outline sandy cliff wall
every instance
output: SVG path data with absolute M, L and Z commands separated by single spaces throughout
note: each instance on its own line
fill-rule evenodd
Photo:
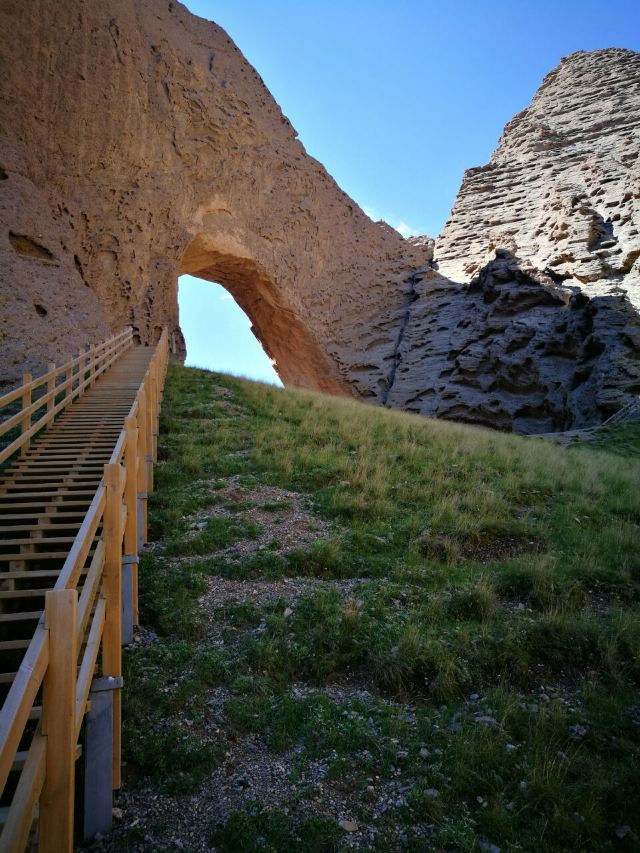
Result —
M 546 77 L 529 107 L 510 121 L 488 165 L 467 170 L 450 218 L 435 245 L 434 273 L 416 276 L 388 403 L 422 413 L 526 432 L 550 431 L 598 423 L 640 391 L 640 54 L 629 49 L 573 53 Z
M 189 13 L 181 4 L 156 0 L 107 0 L 99 3 L 7 0 L 0 9 L 0 28 L 13 37 L 2 39 L 0 164 L 7 178 L 0 183 L 3 343 L 2 373 L 7 377 L 123 325 L 131 323 L 145 342 L 154 339 L 165 322 L 178 331 L 176 275 L 186 272 L 223 283 L 249 315 L 257 333 L 286 382 L 377 399 L 386 384 L 409 272 L 423 261 L 423 249 L 408 246 L 397 232 L 372 223 L 303 147 L 263 83 L 222 29 Z M 21 235 L 22 245 L 10 242 L 10 232 Z
M 304 148 L 259 77 L 222 29 L 169 0 L 29 0 L 6 0 L 0 6 L 0 272 L 0 380 L 10 381 L 130 323 L 144 342 L 154 341 L 166 323 L 181 343 L 177 304 L 177 275 L 187 272 L 225 285 L 246 312 L 284 382 L 345 394 L 422 413 L 523 431 L 541 431 L 598 422 L 640 391 L 639 178 L 640 55 L 623 49 L 574 54 L 548 75 L 529 108 L 511 120 L 489 165 L 467 171 L 451 217 L 435 246 L 428 239 L 406 240 L 388 226 L 371 222 Z

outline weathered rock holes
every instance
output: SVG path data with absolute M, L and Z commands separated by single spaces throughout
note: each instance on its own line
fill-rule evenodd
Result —
M 601 248 L 605 248 L 612 245 L 617 241 L 614 232 L 614 226 L 610 219 L 605 220 L 601 215 L 593 212 L 589 230 L 588 243 L 588 251 L 593 252 Z
M 605 344 L 596 337 L 591 337 L 586 343 L 584 350 L 584 357 L 588 360 L 594 359 L 601 355 L 605 352 L 606 348 Z
M 46 260 L 54 260 L 54 254 L 48 249 L 29 236 L 20 234 L 10 231 L 9 238 L 11 244 L 17 253 L 24 256 Z

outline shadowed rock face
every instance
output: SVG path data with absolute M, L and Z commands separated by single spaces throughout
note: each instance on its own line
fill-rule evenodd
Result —
M 624 291 L 640 310 L 640 54 L 621 48 L 571 54 L 546 76 L 530 105 L 509 122 L 488 165 L 467 170 L 450 218 L 436 243 L 435 256 L 440 273 L 459 281 L 469 281 L 494 255 L 495 248 L 505 248 L 557 280 L 580 287 L 591 297 Z
M 430 238 L 405 239 L 383 223 L 373 223 L 305 150 L 261 80 L 222 29 L 169 0 L 106 0 L 102 3 L 6 0 L 0 7 L 0 28 L 13 36 L 0 45 L 0 270 L 2 293 L 0 380 L 13 381 L 25 369 L 38 369 L 130 323 L 141 341 L 153 343 L 166 323 L 183 352 L 177 305 L 177 277 L 184 272 L 224 284 L 244 310 L 284 382 L 422 412 L 510 429 L 539 431 L 596 422 L 640 391 L 637 317 L 638 241 L 638 54 L 617 50 L 575 54 L 548 75 L 530 107 L 511 121 L 489 166 L 467 172 L 451 219 L 435 246 Z
M 425 414 L 526 433 L 555 431 L 594 424 L 618 409 L 627 392 L 640 393 L 640 323 L 637 313 L 623 294 L 589 298 L 576 287 L 559 286 L 550 277 L 530 267 L 526 269 L 506 251 L 499 251 L 499 257 L 489 263 L 469 285 L 454 285 L 434 272 L 415 276 L 414 297 L 399 353 L 399 361 L 387 404 Z
M 640 54 L 627 50 L 613 49 L 570 55 L 544 79 L 530 106 L 510 121 L 488 165 L 467 170 L 449 221 L 436 241 L 433 266 L 440 274 L 416 275 L 388 404 L 424 413 L 522 432 L 544 432 L 599 423 L 640 391 Z M 451 285 L 451 279 L 471 284 Z

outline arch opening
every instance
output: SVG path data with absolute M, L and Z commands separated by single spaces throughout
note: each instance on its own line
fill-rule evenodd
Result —
M 279 281 L 252 257 L 244 245 L 227 236 L 206 234 L 199 234 L 191 242 L 184 252 L 178 272 L 179 276 L 186 275 L 222 286 L 249 319 L 252 332 L 271 362 L 282 384 L 310 388 L 340 394 L 350 393 L 349 387 L 343 382 L 319 345 L 308 310 L 299 302 L 295 286 Z
M 182 275 L 178 283 L 178 296 L 181 326 L 187 349 L 186 365 L 228 373 L 274 384 L 282 385 L 273 363 L 252 331 L 250 319 L 223 285 L 211 282 L 189 275 Z

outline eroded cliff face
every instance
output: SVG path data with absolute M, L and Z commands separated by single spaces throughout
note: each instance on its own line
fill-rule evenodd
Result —
M 637 313 L 625 296 L 611 295 L 589 298 L 575 288 L 564 287 L 533 267 L 525 267 L 505 250 L 498 250 L 498 257 L 485 266 L 471 284 L 453 284 L 433 271 L 415 275 L 413 300 L 399 352 L 399 362 L 387 403 L 396 408 L 522 433 L 549 432 L 595 424 L 618 409 L 631 392 L 640 393 L 640 324 Z
M 433 272 L 419 271 L 414 277 L 413 294 L 388 403 L 425 414 L 524 432 L 546 432 L 599 423 L 640 391 L 640 53 L 615 49 L 570 55 L 546 77 L 529 107 L 510 121 L 488 166 L 467 170 L 449 221 L 435 243 Z
M 457 281 L 468 281 L 492 258 L 497 247 L 505 248 L 559 282 L 579 287 L 591 296 L 625 292 L 636 307 L 640 306 L 640 54 L 621 48 L 571 54 L 546 76 L 530 105 L 509 122 L 488 165 L 467 170 L 450 218 L 437 241 L 435 254 L 440 272 Z
M 178 335 L 177 275 L 186 272 L 224 284 L 252 320 L 256 332 L 285 383 L 378 399 L 387 382 L 410 269 L 425 262 L 423 248 L 409 246 L 395 230 L 374 224 L 337 186 L 320 163 L 309 156 L 259 77 L 221 28 L 193 15 L 178 3 L 157 0 L 107 0 L 101 3 L 8 0 L 0 7 L 0 27 L 12 38 L 3 38 L 0 161 L 5 179 L 0 184 L 3 343 L 1 373 L 8 379 L 127 324 L 133 325 L 142 341 L 153 341 L 165 323 Z M 36 250 L 23 250 L 9 239 L 14 231 Z
M 616 50 L 572 55 L 547 77 L 530 107 L 510 122 L 490 165 L 467 172 L 449 223 L 435 245 L 427 238 L 406 240 L 383 223 L 372 223 L 304 148 L 259 77 L 221 28 L 166 0 L 67 0 L 6 0 L 0 7 L 1 44 L 0 153 L 0 254 L 2 341 L 0 380 L 13 381 L 26 368 L 39 369 L 130 323 L 143 342 L 153 342 L 167 323 L 181 349 L 176 278 L 184 272 L 224 284 L 252 320 L 254 330 L 285 383 L 361 397 L 372 402 L 509 429 L 540 431 L 597 422 L 640 390 L 638 312 L 638 117 L 640 74 L 638 53 Z

